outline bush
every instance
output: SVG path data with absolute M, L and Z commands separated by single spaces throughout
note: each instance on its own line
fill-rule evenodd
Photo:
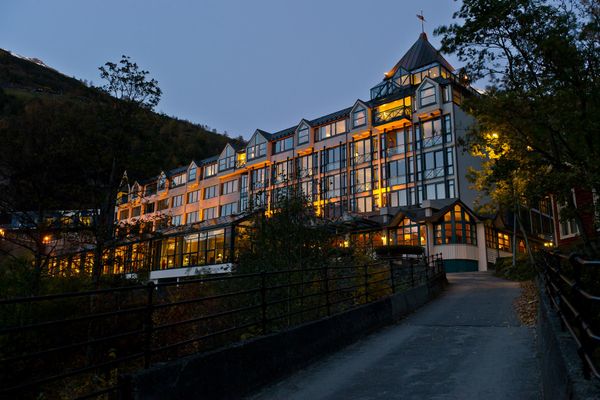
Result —
M 535 266 L 531 265 L 526 255 L 518 255 L 514 268 L 512 265 L 512 257 L 499 258 L 496 262 L 495 267 L 495 276 L 516 281 L 525 281 L 533 279 L 536 275 Z

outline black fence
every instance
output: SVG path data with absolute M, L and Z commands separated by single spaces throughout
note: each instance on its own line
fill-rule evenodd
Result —
M 309 321 L 329 316 L 410 288 L 433 282 L 444 277 L 442 258 L 438 255 L 429 258 L 385 260 L 366 265 L 349 267 L 340 265 L 317 268 L 207 276 L 175 282 L 140 285 L 111 289 L 14 299 L 0 300 L 0 397 L 9 399 L 68 398 L 115 398 L 120 383 L 119 376 L 161 362 L 281 330 Z
M 562 329 L 567 330 L 573 338 L 577 345 L 579 355 L 582 360 L 583 374 L 586 379 L 593 377 L 600 379 L 598 364 L 600 360 L 600 302 L 600 296 L 590 292 L 594 289 L 597 294 L 600 287 L 600 261 L 592 261 L 586 260 L 576 255 L 567 256 L 556 253 L 542 252 L 538 259 L 538 267 L 541 273 L 546 292 L 554 308 L 560 317 Z

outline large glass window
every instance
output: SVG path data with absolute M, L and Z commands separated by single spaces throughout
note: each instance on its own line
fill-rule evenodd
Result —
M 267 187 L 268 185 L 268 170 L 265 166 L 265 168 L 261 168 L 253 170 L 252 171 L 251 173 L 252 177 L 252 189 L 254 190 Z
M 216 175 L 217 171 L 217 165 L 215 162 L 214 164 L 210 164 L 205 166 L 204 169 L 204 177 L 207 178 Z
M 182 223 L 182 215 L 173 215 L 171 219 L 171 225 L 174 226 L 180 226 Z
M 444 175 L 444 150 L 437 151 L 424 153 L 424 163 L 425 161 L 423 176 L 424 180 L 440 177 Z
M 188 172 L 188 176 L 187 178 L 188 182 L 191 182 L 196 180 L 197 174 L 197 167 L 194 165 L 193 165 L 189 168 Z
M 372 212 L 373 210 L 373 198 L 370 196 L 365 196 L 367 197 L 363 197 L 355 198 L 351 200 L 352 210 L 356 212 L 362 213 L 367 212 Z
M 315 167 L 318 165 L 317 158 L 318 156 L 316 152 L 315 154 L 311 154 L 304 156 L 298 157 L 297 162 L 297 166 L 298 174 L 299 178 L 303 178 L 307 177 L 312 176 L 317 172 Z
M 353 127 L 356 128 L 362 126 L 366 124 L 366 111 L 364 108 L 360 107 L 353 112 Z
M 497 237 L 498 245 L 498 249 L 502 251 L 511 252 L 512 250 L 512 244 L 511 235 L 502 232 L 498 232 Z
M 204 190 L 204 199 L 208 199 L 216 197 L 218 194 L 218 185 L 212 185 L 214 186 L 206 187 Z
M 224 195 L 236 192 L 238 191 L 238 179 L 234 179 L 223 183 L 221 186 L 221 195 Z
M 187 213 L 186 216 L 186 224 L 190 224 L 195 223 L 199 221 L 199 212 L 197 211 L 192 211 L 194 212 Z
M 404 218 L 396 229 L 390 230 L 390 243 L 396 245 L 401 245 L 426 246 L 426 229 L 425 225 L 421 225 L 413 221 L 408 218 Z
M 187 203 L 190 204 L 197 203 L 199 199 L 199 190 L 194 190 L 196 191 L 189 192 L 187 195 Z
M 181 186 L 185 184 L 185 174 L 181 174 L 173 177 L 171 181 L 171 188 L 173 188 Z
M 394 161 L 388 163 L 388 174 L 387 172 L 388 180 L 388 185 L 391 186 L 402 184 L 404 184 L 407 182 L 406 177 L 406 159 L 402 159 Z
M 318 129 L 318 139 L 321 140 L 337 135 L 341 134 L 346 132 L 346 120 L 341 120 L 336 122 L 321 126 Z
M 326 172 L 335 170 L 346 167 L 346 145 L 339 146 L 327 149 L 322 152 L 322 171 Z
M 436 103 L 436 93 L 435 86 L 428 82 L 423 84 L 419 93 L 420 99 L 420 107 L 424 107 Z
M 289 137 L 284 139 L 278 140 L 274 143 L 274 153 L 279 153 L 293 149 L 294 146 L 293 137 Z
M 236 213 L 237 211 L 237 202 L 233 202 L 231 203 L 225 204 L 221 206 L 220 216 L 222 217 L 231 215 Z
M 266 143 L 260 143 L 253 146 L 249 146 L 247 149 L 247 160 L 250 160 L 262 157 L 266 155 Z
M 202 218 L 203 220 L 207 220 L 212 219 L 217 217 L 217 207 L 209 207 L 211 208 L 207 208 L 203 209 L 202 214 Z
M 373 151 L 372 153 L 371 138 L 361 140 L 357 141 L 351 143 L 352 155 L 352 160 L 353 164 L 358 164 L 371 161 L 373 157 L 372 158 Z
M 323 178 L 322 183 L 323 187 L 322 194 L 323 192 L 323 197 L 328 198 L 338 197 L 346 194 L 346 174 L 344 173 L 342 174 L 337 174 L 329 176 Z
M 364 168 L 352 171 L 351 175 L 352 193 L 359 193 L 371 190 L 372 188 L 372 169 L 369 167 Z
M 172 196 L 172 206 L 173 208 L 181 206 L 183 203 L 183 195 Z
M 444 216 L 443 222 L 436 223 L 434 226 L 434 236 L 435 244 L 469 244 L 476 245 L 476 225 L 472 217 L 463 209 L 457 204 L 451 211 L 447 212 Z
M 278 183 L 288 182 L 291 178 L 292 165 L 292 161 L 284 161 L 278 163 L 273 166 L 273 184 L 280 184 Z
M 309 133 L 310 129 L 308 126 L 304 125 L 298 130 L 298 144 L 303 144 L 308 143 L 309 139 Z

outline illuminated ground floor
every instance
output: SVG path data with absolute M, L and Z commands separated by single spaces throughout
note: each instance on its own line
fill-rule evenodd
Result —
M 397 246 L 417 246 L 422 248 L 425 255 L 441 254 L 447 272 L 484 271 L 493 266 L 498 258 L 511 256 L 513 245 L 519 253 L 525 253 L 525 241 L 521 238 L 513 238 L 510 227 L 505 226 L 496 218 L 484 218 L 477 215 L 458 199 L 448 201 L 426 202 L 420 207 L 408 207 L 384 210 L 378 214 L 354 216 L 346 215 L 330 223 L 336 240 L 328 245 L 352 248 L 360 248 L 373 251 L 378 248 Z M 233 272 L 239 252 L 248 246 L 248 233 L 252 228 L 251 218 L 245 216 L 198 227 L 188 227 L 158 234 L 146 239 L 125 240 L 103 252 L 103 274 L 139 274 L 152 280 L 173 279 L 196 275 Z M 53 257 L 51 268 L 54 273 L 84 273 L 91 270 L 94 257 L 92 250 Z M 542 246 L 547 236 L 530 237 L 531 246 Z M 547 224 L 540 222 L 540 226 Z

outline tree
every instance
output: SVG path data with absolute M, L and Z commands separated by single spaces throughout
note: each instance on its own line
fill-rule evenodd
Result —
M 147 78 L 149 72 L 145 70 L 140 70 L 136 62 L 132 62 L 129 56 L 123 55 L 118 65 L 112 62 L 106 62 L 104 66 L 99 67 L 101 79 L 107 82 L 100 88 L 115 98 L 138 107 L 146 108 L 152 110 L 158 105 L 162 92 L 156 80 Z
M 467 136 L 466 145 L 470 151 L 482 151 L 488 162 L 476 183 L 486 189 L 502 205 L 524 197 L 530 201 L 535 200 L 535 195 L 554 193 L 560 201 L 565 202 L 576 219 L 588 249 L 593 252 L 593 245 L 586 235 L 571 196 L 571 188 L 577 186 L 600 193 L 600 144 L 599 138 L 600 118 L 599 74 L 600 62 L 600 8 L 596 2 L 584 0 L 465 0 L 453 17 L 461 22 L 438 28 L 435 33 L 442 36 L 442 51 L 456 54 L 464 62 L 467 75 L 474 80 L 485 78 L 491 83 L 482 94 L 467 100 L 464 105 L 479 122 Z M 509 187 L 520 188 L 510 196 L 503 194 Z M 490 148 L 497 157 L 488 157 Z

